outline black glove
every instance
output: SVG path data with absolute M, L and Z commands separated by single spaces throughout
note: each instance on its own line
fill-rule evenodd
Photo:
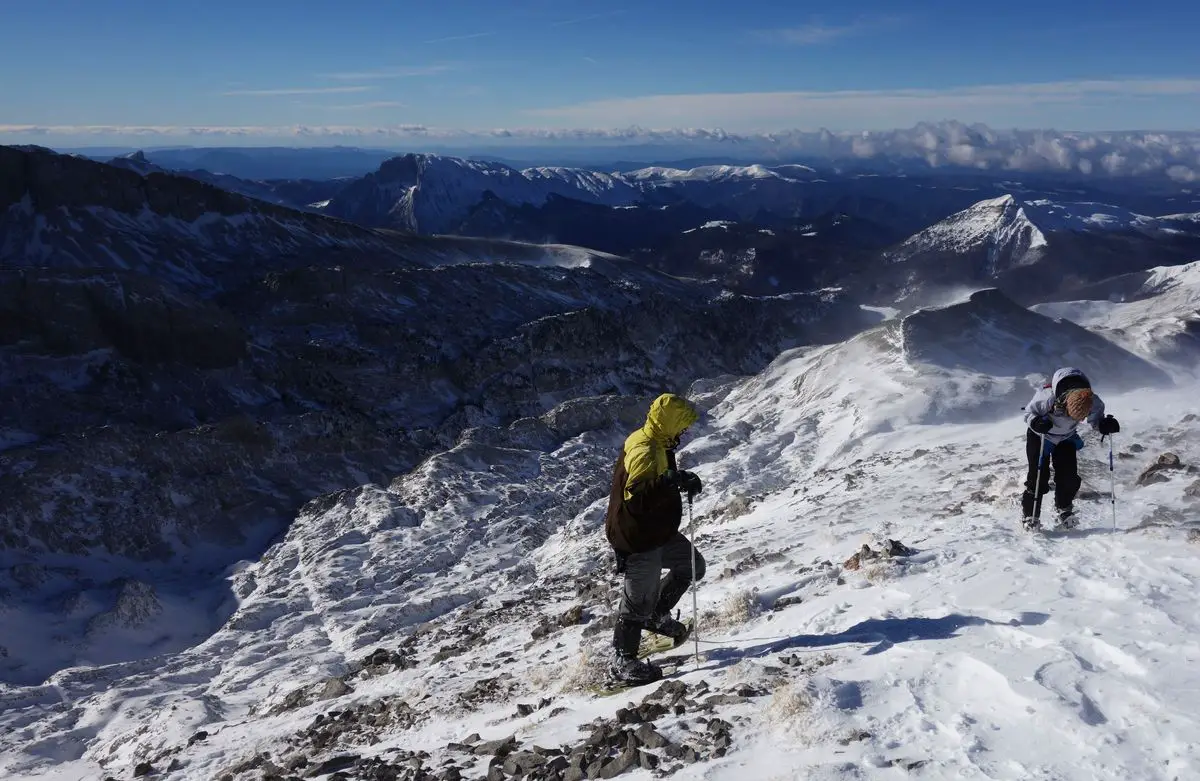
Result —
M 701 480 L 695 473 L 688 471 L 682 471 L 680 474 L 680 488 L 687 493 L 689 500 L 695 495 L 702 491 L 702 484 Z
M 1040 435 L 1046 435 L 1054 426 L 1053 420 L 1049 417 L 1037 417 L 1030 422 L 1029 427 L 1031 430 Z
M 1119 422 L 1112 415 L 1108 415 L 1098 421 L 1097 430 L 1101 433 L 1101 437 L 1120 432 L 1120 427 Z
M 695 473 L 684 470 L 668 470 L 664 476 L 665 481 L 679 490 L 687 493 L 690 497 L 698 493 L 702 490 L 702 484 L 700 479 Z

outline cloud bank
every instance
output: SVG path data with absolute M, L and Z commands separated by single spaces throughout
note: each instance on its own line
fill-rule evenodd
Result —
M 660 158 L 712 155 L 766 163 L 801 160 L 832 164 L 972 169 L 983 171 L 1044 172 L 1073 173 L 1087 178 L 1159 176 L 1179 182 L 1200 182 L 1200 131 L 1153 132 L 1062 132 L 1051 130 L 996 130 L 983 125 L 946 121 L 886 131 L 786 131 L 775 133 L 737 134 L 718 129 L 694 128 L 647 129 L 642 127 L 587 129 L 524 128 L 471 131 L 416 125 L 396 125 L 373 127 L 328 125 L 266 126 L 127 126 L 95 125 L 69 126 L 0 125 L 0 139 L 13 136 L 52 146 L 61 138 L 122 139 L 146 146 L 173 142 L 194 145 L 246 145 L 280 143 L 302 146 L 341 144 L 407 149 L 427 147 L 498 150 L 507 147 L 537 147 L 545 149 L 593 149 L 615 155 L 630 147 L 652 148 Z

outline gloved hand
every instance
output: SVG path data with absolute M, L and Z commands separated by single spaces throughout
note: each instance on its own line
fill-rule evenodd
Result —
M 1028 426 L 1031 430 L 1040 435 L 1046 434 L 1052 429 L 1054 424 L 1052 419 L 1047 416 L 1034 418 Z
M 1119 422 L 1112 415 L 1108 415 L 1098 421 L 1097 430 L 1101 433 L 1101 437 L 1120 432 L 1120 427 Z
M 688 493 L 689 497 L 702 491 L 702 484 L 700 478 L 692 472 L 684 470 L 668 470 L 664 476 L 665 481 L 681 491 Z
M 680 488 L 687 493 L 689 500 L 695 495 L 702 491 L 702 484 L 701 480 L 695 473 L 688 471 L 680 471 Z

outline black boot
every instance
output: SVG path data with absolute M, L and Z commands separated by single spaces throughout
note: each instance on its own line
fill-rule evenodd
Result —
M 1076 516 L 1072 504 L 1065 506 L 1055 506 L 1058 514 L 1057 522 L 1059 528 L 1075 528 L 1078 524 L 1078 517 Z
M 1027 490 L 1023 492 L 1021 499 L 1022 509 L 1022 525 L 1025 530 L 1037 530 L 1041 528 L 1040 520 L 1038 516 L 1040 513 L 1040 504 L 1034 494 Z
M 619 619 L 614 630 L 614 657 L 609 672 L 614 681 L 631 685 L 641 685 L 651 683 L 661 679 L 662 673 L 661 668 L 637 658 L 642 628 L 638 623 L 623 619 Z

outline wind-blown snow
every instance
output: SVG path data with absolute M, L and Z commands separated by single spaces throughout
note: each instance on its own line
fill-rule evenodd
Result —
M 1186 265 L 1154 268 L 1145 273 L 1142 284 L 1122 301 L 1088 300 L 1046 303 L 1034 307 L 1035 311 L 1051 317 L 1066 319 L 1105 335 L 1118 344 L 1181 370 L 1200 371 L 1200 260 Z
M 1194 698 L 1200 683 L 1200 560 L 1188 535 L 1200 537 L 1194 465 L 1200 463 L 1200 422 L 1194 417 L 1194 386 L 1126 392 L 1141 361 L 1087 341 L 1069 326 L 1009 307 L 988 293 L 958 305 L 894 319 L 839 345 L 791 350 L 756 377 L 698 382 L 691 393 L 709 413 L 678 456 L 705 481 L 691 528 L 710 566 L 699 592 L 701 659 L 674 674 L 677 680 L 725 694 L 707 713 L 733 725 L 729 752 L 675 770 L 677 779 L 904 778 L 1187 779 L 1200 773 L 1200 721 Z M 412 709 L 414 718 L 310 749 L 312 763 L 340 754 L 388 758 L 398 749 L 428 751 L 430 767 L 452 757 L 484 775 L 489 755 L 462 757 L 447 746 L 477 731 L 486 741 L 514 735 L 526 745 L 571 746 L 587 736 L 579 729 L 644 694 L 599 699 L 581 686 L 604 654 L 616 586 L 600 523 L 615 448 L 644 412 L 645 400 L 614 396 L 577 400 L 503 429 L 479 427 L 389 486 L 368 486 L 315 499 L 267 555 L 228 574 L 237 609 L 222 630 L 190 650 L 136 663 L 61 671 L 44 685 L 0 689 L 0 773 L 9 778 L 127 777 L 141 760 L 179 779 L 212 779 L 263 753 L 282 766 L 302 751 L 315 719 L 376 702 Z M 1024 467 L 1024 429 L 1016 403 L 1061 362 L 1079 357 L 1124 430 L 1116 439 L 1117 529 L 1112 528 L 1106 450 L 1089 431 L 1082 459 L 1081 529 L 1035 537 L 1018 531 L 1015 501 Z M 703 709 L 660 716 L 655 727 L 672 742 L 701 742 Z M 847 568 L 846 556 L 887 538 L 905 542 L 915 555 Z M 354 671 L 370 648 L 401 646 L 415 664 L 366 675 Z M 1161 482 L 1138 486 L 1137 474 L 1168 448 L 1182 460 Z M 313 701 L 329 676 L 345 676 L 350 688 Z M 574 604 L 581 623 L 558 620 Z M 634 768 L 624 777 L 649 780 L 651 771 Z M 517 703 L 550 703 L 519 713 Z

